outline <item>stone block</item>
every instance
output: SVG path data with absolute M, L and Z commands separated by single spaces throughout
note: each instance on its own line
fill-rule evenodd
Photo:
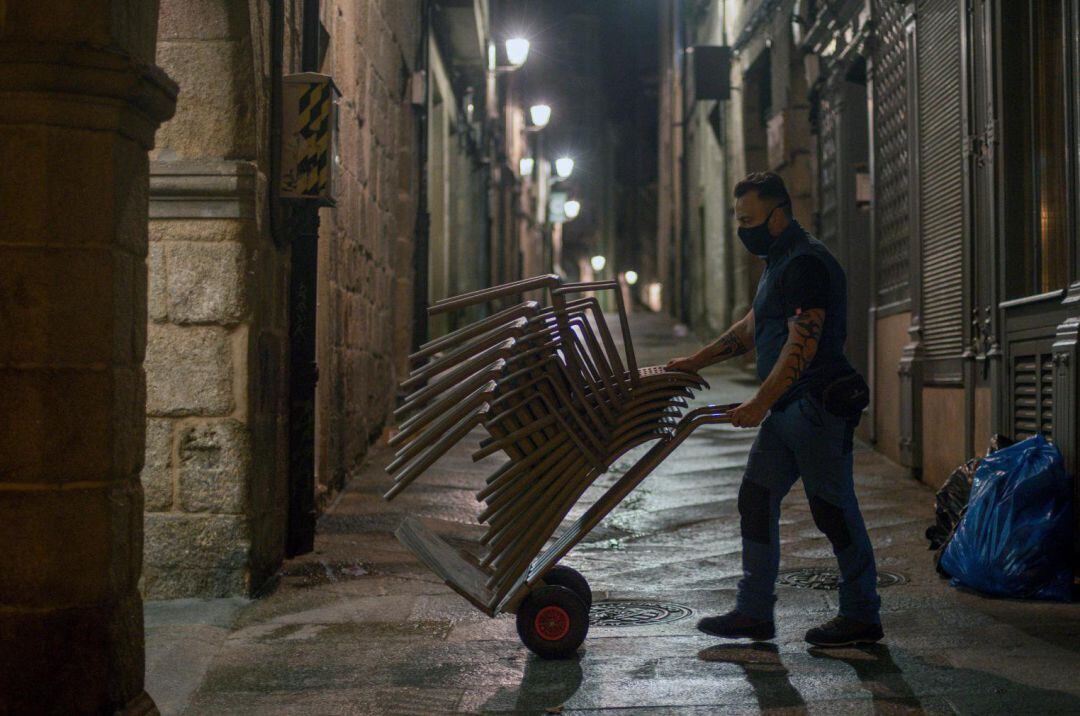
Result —
M 179 502 L 181 509 L 188 512 L 241 513 L 245 507 L 248 482 L 251 478 L 251 442 L 247 426 L 235 420 L 187 424 L 178 431 L 178 470 Z
M 0 306 L 5 307 L 0 322 L 5 338 L 0 344 L 0 364 L 51 364 L 84 365 L 130 361 L 131 324 L 116 325 L 117 302 L 131 300 L 131 278 L 118 275 L 126 268 L 122 260 L 128 256 L 105 247 L 82 250 L 45 249 L 12 246 L 5 249 L 0 265 Z M 124 346 L 121 355 L 115 355 L 117 342 Z M 66 301 L 55 300 L 55 296 L 68 296 Z
M 211 39 L 218 40 L 247 38 L 250 32 L 245 3 L 224 3 L 219 0 L 162 0 L 160 4 L 158 32 L 159 45 L 169 40 Z
M 142 380 L 140 372 L 130 369 L 107 370 L 60 368 L 22 369 L 0 369 L 0 474 L 6 482 L 47 482 L 52 483 L 102 481 L 133 478 L 142 460 Z
M 133 552 L 138 550 L 139 490 L 133 480 L 106 486 L 63 490 L 13 489 L 0 490 L 0 563 L 4 586 L 0 593 L 0 605 L 8 607 L 26 605 L 61 608 L 105 602 L 134 588 L 137 574 L 131 570 Z
M 250 588 L 248 573 L 251 541 L 249 524 L 242 515 L 225 515 L 169 513 L 149 513 L 145 515 L 144 556 L 142 591 L 146 599 L 167 599 L 197 597 L 207 598 L 237 596 L 249 596 Z
M 237 220 L 233 218 L 217 218 L 213 219 L 201 218 L 199 220 L 183 219 L 151 219 L 149 223 L 149 233 L 151 244 L 160 241 L 234 241 L 249 243 L 257 239 L 257 235 L 255 222 L 248 220 Z
M 168 314 L 166 292 L 165 253 L 163 245 L 159 242 L 150 242 L 147 262 L 148 284 L 148 316 L 150 320 L 160 323 L 168 320 Z
M 165 247 L 166 296 L 168 316 L 175 323 L 214 323 L 231 324 L 239 321 L 246 313 L 246 252 L 241 244 L 234 242 L 205 243 L 199 242 L 170 242 Z
M 232 381 L 233 369 L 230 351 L 228 331 L 220 327 L 200 326 L 177 326 L 169 324 L 150 324 L 148 332 L 148 344 L 145 364 L 147 389 L 147 414 L 155 416 L 210 415 L 225 415 L 233 409 Z
M 173 420 L 151 418 L 147 420 L 145 459 L 141 475 L 144 494 L 144 502 L 146 511 L 166 511 L 172 508 L 173 500 L 173 463 L 172 459 L 173 435 Z
M 253 157 L 255 153 L 255 92 L 250 54 L 246 42 L 231 40 L 175 40 L 158 43 L 158 65 L 183 87 L 178 99 L 175 117 L 161 127 L 157 135 L 157 146 L 171 151 L 179 158 L 194 158 L 210 156 L 229 157 Z

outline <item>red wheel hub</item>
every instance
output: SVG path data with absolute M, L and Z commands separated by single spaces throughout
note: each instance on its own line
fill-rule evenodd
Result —
M 550 641 L 557 641 L 566 636 L 570 629 L 570 617 L 566 610 L 558 606 L 551 605 L 541 608 L 534 620 L 534 630 L 544 639 Z

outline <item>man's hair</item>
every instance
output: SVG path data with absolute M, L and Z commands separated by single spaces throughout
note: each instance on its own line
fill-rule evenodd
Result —
M 773 172 L 755 172 L 748 175 L 735 185 L 733 192 L 735 198 L 739 198 L 751 191 L 755 191 L 761 200 L 773 199 L 777 201 L 777 205 L 790 207 L 791 203 L 790 197 L 782 178 Z

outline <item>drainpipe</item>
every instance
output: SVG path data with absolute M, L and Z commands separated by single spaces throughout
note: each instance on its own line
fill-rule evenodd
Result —
M 289 447 L 289 507 L 286 554 L 291 557 L 313 551 L 317 507 L 315 503 L 316 464 L 316 389 L 318 370 L 316 362 L 317 283 L 319 217 L 317 207 L 304 202 L 291 202 L 286 212 L 291 249 L 291 262 L 289 280 Z M 317 72 L 319 60 L 319 0 L 304 0 L 302 8 L 301 55 L 303 72 Z M 275 1 L 275 8 L 282 4 Z
M 424 82 L 423 101 L 413 106 L 416 113 L 417 141 L 417 212 L 414 230 L 413 279 L 413 328 L 411 346 L 414 353 L 428 337 L 428 301 L 430 218 L 428 203 L 428 108 L 429 94 L 427 90 L 429 67 L 428 51 L 431 20 L 431 0 L 421 0 L 421 29 L 416 61 L 416 71 L 413 76 L 415 80 Z

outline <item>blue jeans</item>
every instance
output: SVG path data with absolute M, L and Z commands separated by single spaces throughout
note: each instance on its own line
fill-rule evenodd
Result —
M 752 447 L 738 498 L 743 550 L 743 577 L 739 582 L 736 609 L 757 619 L 772 619 L 775 601 L 775 585 L 780 559 L 779 518 L 781 501 L 798 478 L 802 477 L 815 524 L 830 541 L 841 572 L 839 613 L 843 616 L 867 623 L 878 623 L 880 603 L 876 587 L 876 567 L 872 549 L 854 491 L 852 461 L 852 440 L 855 423 L 827 412 L 818 399 L 807 395 L 766 416 Z

